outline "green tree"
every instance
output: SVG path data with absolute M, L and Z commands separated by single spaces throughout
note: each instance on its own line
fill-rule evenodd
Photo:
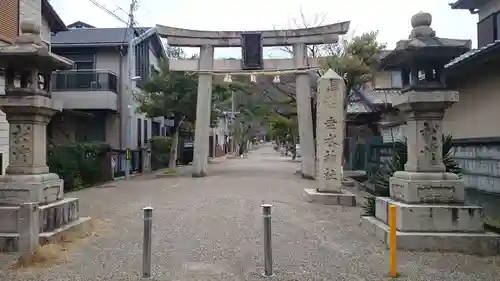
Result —
M 378 68 L 381 54 L 385 48 L 385 44 L 379 43 L 377 39 L 378 32 L 372 31 L 334 44 L 318 45 L 308 46 L 308 56 L 313 58 L 326 57 L 327 59 L 323 68 L 315 73 L 318 78 L 331 67 L 334 70 L 344 79 L 346 85 L 343 105 L 347 113 L 347 108 L 351 99 L 350 98 L 354 91 L 359 91 L 372 82 L 374 75 Z M 279 114 L 285 117 L 296 116 L 297 112 L 294 80 L 286 79 L 281 79 L 281 83 L 275 83 L 269 82 L 260 86 L 262 91 L 266 91 L 267 95 L 270 100 L 274 102 L 276 108 L 275 113 Z M 313 120 L 313 130 L 314 138 L 316 138 L 316 122 L 317 118 L 316 103 L 316 98 L 314 94 L 311 100 L 311 108 Z M 317 84 L 311 83 L 312 91 L 317 93 Z M 285 48 L 282 50 L 292 53 L 292 49 Z M 308 27 L 305 23 L 302 27 L 307 28 Z
M 180 127 L 184 124 L 194 124 L 196 119 L 196 110 L 198 79 L 196 73 L 175 71 L 169 71 L 168 59 L 160 62 L 160 71 L 152 76 L 143 86 L 142 91 L 134 95 L 139 105 L 138 111 L 148 114 L 148 117 L 164 117 L 173 120 L 174 133 L 169 160 L 169 167 L 175 168 L 178 155 L 177 151 Z M 217 105 L 227 100 L 229 96 L 229 92 L 228 88 L 221 84 L 215 84 L 212 89 L 212 112 L 211 116 L 212 124 L 214 123 L 219 111 Z M 185 55 L 180 48 L 170 48 L 168 51 L 169 57 L 174 59 L 185 58 Z
M 236 108 L 236 114 L 231 127 L 231 134 L 233 135 L 234 141 L 240 145 L 240 149 L 244 149 L 246 147 L 246 143 L 253 138 L 255 133 L 265 122 L 265 118 L 267 117 L 269 109 L 266 104 L 262 102 L 262 97 L 246 91 L 236 84 L 232 84 L 230 87 L 238 91 L 235 96 L 239 97 Z
M 288 143 L 290 147 L 293 154 L 294 160 L 296 156 L 296 145 L 298 138 L 298 127 L 297 116 L 295 115 L 287 117 L 281 114 L 273 113 L 267 117 L 268 124 L 272 138 L 276 141 L 277 145 L 279 146 L 283 143 Z
M 346 85 L 344 107 L 347 107 L 350 96 L 354 90 L 359 90 L 365 87 L 368 83 L 372 83 L 374 75 L 378 69 L 380 59 L 382 52 L 385 48 L 385 45 L 377 41 L 378 31 L 370 31 L 354 37 L 352 39 L 343 41 L 343 47 L 328 45 L 323 47 L 327 54 L 328 59 L 324 71 L 330 68 L 336 71 L 344 80 Z

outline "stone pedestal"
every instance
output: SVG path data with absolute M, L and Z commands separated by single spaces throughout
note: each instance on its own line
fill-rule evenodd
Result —
M 319 79 L 318 86 L 319 91 L 317 101 L 317 132 L 316 136 L 317 140 L 318 166 L 318 189 L 306 189 L 303 194 L 307 202 L 319 202 L 325 204 L 333 204 L 355 206 L 355 196 L 342 190 L 342 167 L 344 132 L 345 124 L 345 112 L 343 104 L 345 87 L 343 79 L 336 73 L 330 69 Z
M 5 176 L 0 177 L 0 251 L 19 251 L 24 255 L 34 254 L 40 242 L 46 242 L 61 236 L 65 231 L 86 225 L 90 218 L 80 218 L 78 210 L 78 199 L 64 198 L 63 182 L 57 174 L 50 173 L 46 162 L 47 150 L 46 127 L 52 115 L 61 109 L 61 104 L 51 99 L 50 90 L 51 71 L 72 66 L 72 62 L 51 53 L 41 39 L 39 26 L 31 23 L 22 23 L 21 28 L 22 33 L 12 45 L 0 47 L 0 68 L 5 69 L 5 95 L 0 97 L 0 107 L 5 113 L 10 128 L 9 145 L 9 162 Z

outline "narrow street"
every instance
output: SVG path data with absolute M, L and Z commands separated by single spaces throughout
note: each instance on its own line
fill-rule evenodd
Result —
M 240 281 L 263 280 L 263 248 L 261 203 L 273 203 L 272 216 L 274 269 L 276 276 L 269 280 L 303 281 L 308 280 L 388 280 L 388 250 L 360 226 L 360 208 L 321 205 L 306 203 L 302 198 L 302 188 L 314 186 L 314 182 L 300 179 L 294 173 L 298 164 L 272 150 L 270 145 L 249 153 L 249 158 L 220 160 L 210 165 L 208 177 L 196 179 L 189 177 L 189 169 L 180 177 L 160 178 L 146 176 L 72 193 L 67 197 L 79 197 L 82 214 L 92 216 L 97 222 L 96 234 L 68 247 L 67 261 L 42 268 L 14 270 L 1 268 L 0 280 L 140 280 L 142 253 L 142 207 L 153 206 L 153 280 L 171 281 L 200 280 L 225 280 Z M 398 271 L 403 274 L 398 280 L 495 281 L 500 277 L 500 259 L 479 257 L 450 253 L 420 253 L 398 252 Z

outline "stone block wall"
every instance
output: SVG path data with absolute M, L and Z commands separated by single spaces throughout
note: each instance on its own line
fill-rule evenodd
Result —
M 485 138 L 483 139 L 458 139 L 454 141 L 453 155 L 460 166 L 463 170 L 463 178 L 467 187 L 471 187 L 484 192 L 499 194 L 500 196 L 500 138 Z

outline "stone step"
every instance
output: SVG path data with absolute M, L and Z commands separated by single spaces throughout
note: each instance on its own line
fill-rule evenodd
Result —
M 396 248 L 401 250 L 416 251 L 454 252 L 478 255 L 492 256 L 500 254 L 500 235 L 490 232 L 470 233 L 450 232 L 408 232 L 396 231 Z M 389 246 L 389 228 L 386 224 L 374 217 L 362 217 L 362 227 Z
M 45 205 L 41 205 L 39 209 L 39 233 L 50 232 L 63 226 L 71 222 L 75 221 L 79 219 L 79 203 L 77 198 L 65 198 Z
M 20 206 L 1 206 L 0 209 L 0 233 L 14 233 L 14 234 L 19 232 L 19 224 L 18 224 L 20 217 Z
M 44 232 L 39 234 L 39 241 L 40 245 L 51 243 L 55 243 L 62 240 L 68 233 L 73 232 L 84 231 L 89 228 L 90 224 L 90 217 L 81 217 L 60 227 L 49 232 Z M 0 252 L 17 252 L 18 250 L 19 233 L 0 233 Z
M 39 224 L 40 226 L 39 233 L 51 231 L 79 218 L 79 206 L 77 198 L 66 198 L 44 205 L 40 205 L 39 210 Z M 19 233 L 20 209 L 20 205 L 16 206 L 0 206 L 0 221 L 2 222 L 0 225 L 0 233 Z
M 18 249 L 18 242 L 19 234 L 17 233 L 0 233 L 0 252 L 16 252 Z
M 76 232 L 89 230 L 91 219 L 90 217 L 81 217 L 49 232 L 40 233 L 39 237 L 39 241 L 41 245 L 51 243 L 55 243 L 63 239 L 64 239 L 65 235 L 71 232 Z
M 425 204 L 412 204 L 399 202 L 390 198 L 382 197 L 377 197 L 375 205 L 375 217 L 387 225 L 388 221 L 389 206 L 392 205 L 396 206 L 396 223 L 398 231 L 413 232 L 484 232 L 483 211 L 481 207 L 472 205 Z

